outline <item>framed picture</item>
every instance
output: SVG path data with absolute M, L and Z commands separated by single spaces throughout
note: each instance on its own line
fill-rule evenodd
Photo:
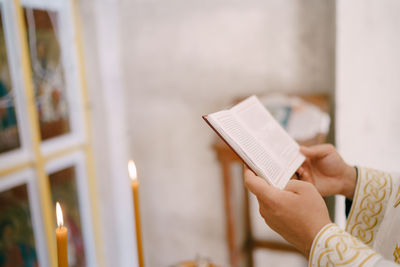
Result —
M 47 251 L 41 218 L 37 186 L 35 182 L 34 172 L 31 170 L 24 171 L 5 176 L 0 179 L 0 266 L 47 266 Z
M 53 204 L 55 206 L 56 202 L 59 202 L 62 208 L 64 216 L 64 223 L 68 229 L 69 266 L 73 267 L 90 266 L 96 266 L 95 261 L 95 251 L 91 219 L 91 212 L 89 202 L 88 189 L 84 155 L 78 152 L 53 161 L 48 164 L 46 170 L 48 174 Z
M 19 56 L 18 49 L 19 45 L 16 36 L 16 28 L 14 24 L 15 20 L 14 16 L 13 8 L 10 1 L 0 0 L 0 168 L 16 164 L 28 160 L 29 156 L 28 142 L 29 138 L 28 125 L 26 116 L 25 103 L 23 91 L 21 69 L 18 65 L 18 60 Z
M 100 247 L 98 221 L 91 218 L 97 218 L 96 196 L 88 187 L 88 181 L 94 185 L 93 168 L 89 138 L 84 130 L 86 125 L 90 125 L 88 118 L 87 93 L 81 72 L 82 66 L 80 39 L 76 32 L 74 12 L 77 3 L 69 0 L 0 0 L 0 266 L 56 266 L 54 235 L 55 209 L 48 208 L 57 201 L 61 203 L 65 217 L 65 222 L 69 230 L 69 262 L 72 267 L 84 266 L 95 267 L 97 262 L 101 262 L 101 254 L 95 250 Z
M 3 22 L 3 18 L 2 14 L 3 10 L 1 10 L 0 15 L 0 154 L 20 147 L 20 141 L 17 123 L 14 99 L 13 94 L 13 87 L 11 81 L 10 66 L 9 68 L 5 36 Z
M 74 40 L 73 22 L 71 12 L 70 1 L 53 0 L 49 1 L 37 0 L 22 0 L 22 4 L 29 51 L 36 106 L 38 115 L 43 154 L 48 154 L 75 144 L 81 143 L 83 139 L 82 126 L 82 115 L 79 78 Z

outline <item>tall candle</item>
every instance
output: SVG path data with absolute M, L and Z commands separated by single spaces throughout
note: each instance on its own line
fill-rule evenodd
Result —
M 57 223 L 58 227 L 56 229 L 57 250 L 58 263 L 58 267 L 68 267 L 68 263 L 67 244 L 67 234 L 68 232 L 67 228 L 63 225 L 63 217 L 61 208 L 59 203 L 57 201 L 56 205 Z
M 137 173 L 135 164 L 133 160 L 129 160 L 128 167 L 129 175 L 131 179 L 131 185 L 133 194 L 134 206 L 135 221 L 136 227 L 136 233 L 137 243 L 138 255 L 139 267 L 144 267 L 143 254 L 141 236 L 140 210 L 139 203 L 139 182 L 137 178 Z

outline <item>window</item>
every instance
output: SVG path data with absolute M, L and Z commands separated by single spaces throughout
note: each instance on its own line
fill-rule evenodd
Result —
M 96 245 L 98 245 L 97 220 L 92 158 L 87 124 L 89 126 L 85 89 L 82 79 L 82 62 L 78 56 L 80 49 L 74 18 L 74 6 L 72 1 L 50 0 L 26 0 L 20 1 L 0 0 L 0 215 L 0 230 L 4 238 L 18 242 L 16 247 L 25 249 L 23 253 L 17 249 L 15 253 L 22 256 L 18 259 L 27 264 L 37 263 L 41 266 L 56 266 L 55 227 L 55 202 L 59 201 L 63 209 L 66 225 L 69 229 L 69 266 L 98 266 Z M 7 261 L 7 252 L 0 248 L 0 261 Z

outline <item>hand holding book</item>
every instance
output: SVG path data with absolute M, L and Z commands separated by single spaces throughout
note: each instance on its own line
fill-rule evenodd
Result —
M 305 160 L 304 156 L 299 151 L 299 146 L 286 132 L 265 108 L 261 103 L 256 96 L 251 96 L 228 110 L 223 110 L 203 117 L 206 121 L 216 132 L 238 155 L 250 169 L 254 171 L 257 175 L 266 179 L 268 183 L 281 189 L 284 188 L 292 176 Z
M 334 146 L 330 144 L 322 144 L 309 147 L 301 147 L 300 150 L 307 158 L 307 160 L 299 170 L 301 176 L 301 180 L 309 182 L 315 185 L 315 186 L 322 196 L 330 196 L 338 194 L 344 195 L 349 199 L 353 199 L 357 178 L 357 172 L 356 168 L 346 163 L 336 150 Z
M 327 208 L 323 199 L 317 190 L 311 183 L 297 180 L 290 180 L 287 184 L 284 190 L 279 190 L 270 185 L 258 177 L 250 170 L 246 170 L 244 174 L 246 187 L 257 197 L 260 209 L 260 214 L 268 225 L 307 257 L 308 257 L 313 240 L 319 231 L 325 226 L 331 222 Z

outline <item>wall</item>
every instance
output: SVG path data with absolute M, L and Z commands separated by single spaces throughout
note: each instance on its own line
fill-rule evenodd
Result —
M 101 217 L 102 250 L 98 252 L 103 261 L 99 263 L 99 267 L 105 266 L 132 267 L 138 266 L 137 259 L 133 209 L 131 192 L 127 166 L 129 155 L 125 101 L 125 78 L 122 69 L 122 54 L 121 43 L 123 39 L 121 35 L 120 5 L 118 1 L 108 0 L 87 0 L 79 2 L 80 17 L 87 83 L 89 89 L 93 148 L 95 162 L 96 180 L 99 212 Z
M 337 109 L 336 113 L 337 119 L 336 137 L 339 150 L 346 160 L 351 163 L 389 171 L 400 171 L 400 140 L 400 121 L 397 116 L 400 112 L 399 100 L 400 96 L 400 79 L 398 74 L 400 66 L 400 38 L 398 33 L 400 25 L 400 2 L 393 0 L 380 1 L 376 0 L 362 0 L 350 1 L 338 0 L 337 5 L 337 84 L 336 95 Z M 344 199 L 338 197 L 336 214 L 343 226 L 345 222 L 343 211 Z
M 130 150 L 136 162 L 141 186 L 140 198 L 143 217 L 143 235 L 147 267 L 167 266 L 182 260 L 194 258 L 198 255 L 206 256 L 222 266 L 227 266 L 228 259 L 225 241 L 224 218 L 220 172 L 211 145 L 215 137 L 202 120 L 201 114 L 215 111 L 229 104 L 237 96 L 271 91 L 298 92 L 332 92 L 334 84 L 334 1 L 311 0 L 307 1 L 290 0 L 286 1 L 274 0 L 263 1 L 189 0 L 133 0 L 121 2 L 121 13 L 123 67 L 126 87 L 127 125 L 129 132 Z M 305 264 L 300 259 L 293 262 Z
M 337 136 L 340 149 L 344 156 L 352 163 L 392 171 L 400 171 L 400 121 L 398 117 L 400 113 L 400 79 L 399 75 L 400 63 L 400 37 L 399 33 L 400 23 L 400 2 L 395 0 L 342 1 L 338 2 L 337 57 L 337 108 L 338 126 Z

